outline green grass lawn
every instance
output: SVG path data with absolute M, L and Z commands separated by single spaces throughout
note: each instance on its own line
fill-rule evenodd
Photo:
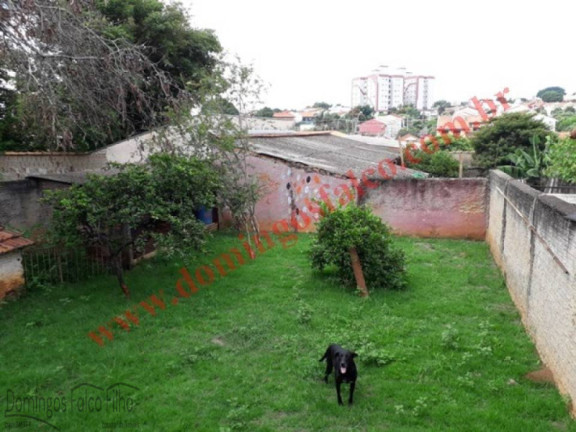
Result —
M 539 368 L 539 361 L 485 244 L 477 242 L 399 238 L 396 243 L 407 253 L 409 289 L 399 292 L 374 292 L 367 300 L 338 285 L 332 276 L 311 271 L 306 253 L 311 239 L 302 234 L 294 246 L 285 250 L 279 245 L 191 296 L 150 315 L 142 308 L 138 310 L 139 324 L 126 331 L 115 325 L 114 339 L 99 346 L 86 334 L 163 288 L 167 300 L 173 299 L 182 262 L 156 260 L 144 263 L 127 275 L 134 299 L 125 301 L 113 277 L 100 277 L 84 283 L 32 290 L 26 297 L 0 308 L 0 384 L 1 428 L 19 430 L 55 430 L 37 420 L 9 415 L 31 415 L 64 431 L 97 430 L 188 431 L 531 431 L 576 430 L 563 400 L 554 387 L 528 382 L 522 375 Z M 322 381 L 324 364 L 318 362 L 328 344 L 334 342 L 357 351 L 358 378 L 354 407 L 338 406 L 332 375 L 328 385 Z M 209 244 L 209 253 L 189 258 L 184 264 L 191 270 L 241 243 L 234 236 L 218 235 Z M 343 385 L 343 398 L 347 399 L 348 385 Z

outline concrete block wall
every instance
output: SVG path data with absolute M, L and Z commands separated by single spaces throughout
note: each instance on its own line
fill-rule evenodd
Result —
M 64 153 L 22 152 L 6 152 L 0 155 L 0 171 L 1 179 L 5 181 L 12 180 L 19 180 L 31 175 L 54 174 L 59 174 L 97 170 L 105 166 L 107 162 L 106 154 L 93 153 L 87 154 Z
M 520 312 L 525 326 L 533 339 L 543 361 L 550 369 L 561 392 L 569 395 L 572 400 L 576 399 L 576 221 L 569 219 L 576 216 L 576 205 L 567 203 L 555 197 L 543 194 L 499 171 L 491 171 L 489 179 L 490 183 L 488 228 L 486 238 L 496 262 L 502 270 L 511 296 Z
M 62 153 L 40 152 L 8 152 L 0 153 L 0 178 L 4 181 L 20 180 L 32 175 L 57 174 L 64 174 L 74 172 L 88 172 L 102 169 L 110 162 L 126 163 L 131 162 L 136 163 L 145 160 L 151 152 L 154 140 L 158 135 L 154 132 L 148 132 L 119 142 L 90 153 Z M 181 144 L 181 138 L 174 133 L 168 137 L 177 145 Z

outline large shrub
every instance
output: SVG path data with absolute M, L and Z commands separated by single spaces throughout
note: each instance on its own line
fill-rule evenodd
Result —
M 476 132 L 472 139 L 472 143 L 476 152 L 474 158 L 477 165 L 482 168 L 486 169 L 490 169 L 509 163 L 509 155 L 513 153 L 518 149 L 523 149 L 527 151 L 532 151 L 532 146 L 530 139 L 535 136 L 538 137 L 540 145 L 539 149 L 544 151 L 546 137 L 552 134 L 541 121 L 535 120 L 531 114 L 519 113 L 509 113 L 491 119 L 489 123 Z
M 324 207 L 324 216 L 319 222 L 317 235 L 311 247 L 312 268 L 321 270 L 330 265 L 336 265 L 339 277 L 344 284 L 355 286 L 355 281 L 349 251 L 352 247 L 356 248 L 362 267 L 368 289 L 400 289 L 405 287 L 405 260 L 404 253 L 393 245 L 392 238 L 389 227 L 373 214 L 369 208 L 351 205 L 331 211 Z

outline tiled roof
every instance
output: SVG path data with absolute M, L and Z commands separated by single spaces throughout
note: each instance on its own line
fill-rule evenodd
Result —
M 22 234 L 7 231 L 0 227 L 0 255 L 5 254 L 29 245 L 34 243 L 30 240 L 20 236 Z
M 296 117 L 294 115 L 292 112 L 288 111 L 281 111 L 283 112 L 278 112 L 273 114 L 273 118 L 288 118 L 292 119 Z

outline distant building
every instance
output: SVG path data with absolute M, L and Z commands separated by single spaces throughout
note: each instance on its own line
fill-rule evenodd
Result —
M 302 116 L 298 113 L 293 112 L 289 111 L 280 111 L 282 112 L 277 112 L 273 114 L 273 118 L 279 120 L 289 121 L 291 122 L 298 123 L 302 121 Z
M 398 138 L 398 141 L 401 143 L 402 147 L 406 147 L 407 145 L 414 144 L 418 144 L 419 140 L 419 138 L 412 134 L 408 133 Z
M 373 136 L 385 136 L 386 124 L 376 119 L 372 119 L 361 123 L 358 127 L 358 132 L 360 135 Z
M 408 105 L 412 105 L 419 110 L 423 110 L 431 108 L 433 101 L 433 90 L 434 76 L 414 75 L 402 68 L 396 70 L 387 68 L 389 66 L 381 66 L 367 76 L 352 79 L 352 106 L 369 105 L 377 111 L 386 111 L 392 108 Z
M 404 117 L 394 114 L 390 114 L 383 116 L 378 116 L 377 119 L 382 122 L 386 125 L 386 130 L 384 135 L 385 137 L 395 139 L 400 131 L 404 126 Z
M 552 131 L 556 131 L 556 126 L 557 120 L 553 117 L 542 114 L 536 114 L 534 117 L 535 120 L 540 121 L 546 125 L 546 127 Z

